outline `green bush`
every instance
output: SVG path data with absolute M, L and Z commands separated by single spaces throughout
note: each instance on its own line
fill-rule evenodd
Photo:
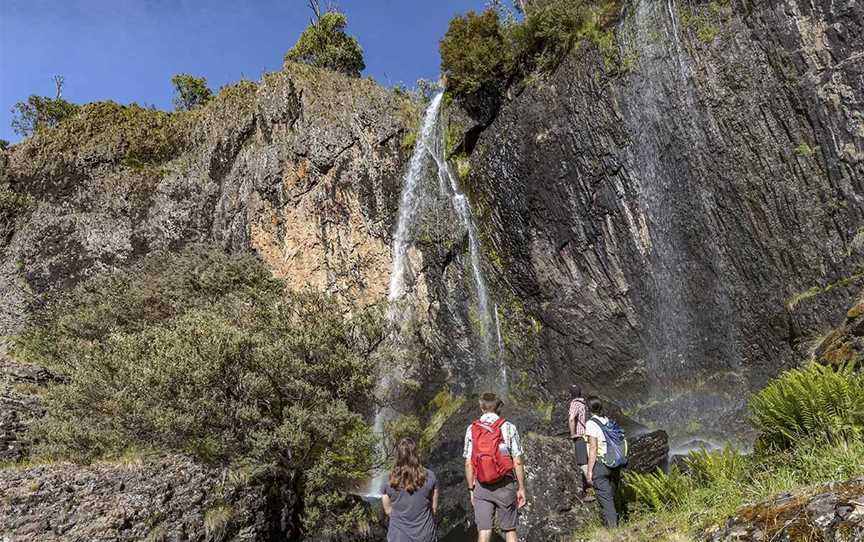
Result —
M 832 368 L 813 363 L 803 367 L 787 371 L 774 380 L 764 389 L 751 398 L 750 405 L 753 423 L 760 433 L 759 444 L 771 449 L 783 449 L 794 445 L 796 441 L 804 439 L 824 440 L 830 443 L 861 437 L 864 432 L 864 375 L 855 372 L 854 364 L 847 364 L 836 370 Z
M 440 44 L 442 74 L 447 78 L 447 88 L 457 96 L 467 96 L 475 93 L 485 86 L 495 86 L 505 77 L 509 69 L 504 33 L 497 10 L 488 9 L 480 14 L 470 10 L 465 16 L 458 16 L 451 20 L 447 31 Z
M 347 35 L 344 30 L 347 25 L 347 18 L 344 14 L 336 12 L 328 12 L 319 17 L 308 27 L 304 31 L 292 49 L 286 54 L 285 61 L 298 62 L 336 71 L 352 77 L 360 77 L 361 73 L 365 68 L 362 49 L 355 38 Z
M 291 293 L 254 257 L 229 257 L 218 250 L 195 247 L 181 254 L 147 257 L 129 270 L 91 279 L 49 303 L 16 342 L 16 354 L 26 360 L 43 362 L 66 377 L 65 383 L 50 387 L 46 397 L 47 415 L 31 432 L 39 456 L 85 461 L 118 455 L 130 447 L 183 452 L 205 461 L 289 480 L 301 496 L 304 523 L 317 531 L 341 532 L 360 521 L 360 509 L 348 502 L 344 491 L 368 476 L 376 440 L 357 410 L 366 409 L 376 381 L 376 369 L 383 355 L 384 319 L 376 312 L 361 312 L 346 318 L 346 308 L 321 293 Z
M 13 131 L 22 136 L 27 137 L 45 128 L 52 127 L 73 116 L 78 112 L 80 106 L 69 102 L 62 98 L 53 98 L 42 96 L 31 95 L 26 102 L 17 102 L 12 109 L 13 118 L 11 124 Z
M 620 0 L 535 0 L 524 5 L 525 11 L 523 19 L 520 23 L 510 13 L 502 19 L 500 5 L 495 3 L 479 15 L 472 11 L 451 20 L 448 30 L 440 43 L 441 69 L 447 80 L 447 89 L 462 102 L 476 99 L 477 93 L 496 89 L 500 92 L 511 78 L 533 77 L 554 71 L 569 51 L 582 40 L 588 40 L 599 47 L 608 67 L 608 56 L 618 56 L 617 44 L 608 41 L 615 36 L 602 31 L 614 18 L 620 10 Z
M 175 89 L 174 102 L 176 110 L 181 111 L 189 111 L 195 109 L 204 105 L 213 98 L 213 92 L 208 88 L 205 77 L 197 78 L 189 74 L 176 74 L 171 81 Z

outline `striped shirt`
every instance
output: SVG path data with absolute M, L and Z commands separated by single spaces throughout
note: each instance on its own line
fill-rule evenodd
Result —
M 568 420 L 571 421 L 575 420 L 575 433 L 570 434 L 573 437 L 579 437 L 585 435 L 586 421 L 586 405 L 584 399 L 580 398 L 576 398 L 571 401 L 569 407 L 569 415 Z
M 511 423 L 506 421 L 501 425 L 502 441 L 500 447 L 501 452 L 505 455 L 515 458 L 523 455 L 523 450 L 520 437 L 517 428 Z M 463 452 L 463 457 L 468 460 L 471 456 L 473 447 L 472 431 L 472 427 L 470 424 L 466 431 Z M 486 413 L 481 416 L 480 420 L 486 424 L 492 424 L 500 417 L 494 413 Z

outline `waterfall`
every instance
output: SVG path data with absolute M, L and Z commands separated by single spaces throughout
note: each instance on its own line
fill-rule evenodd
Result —
M 429 143 L 434 141 L 432 135 L 438 133 L 437 127 L 443 93 L 439 93 L 433 98 L 424 115 L 420 130 L 405 178 L 401 195 L 397 221 L 397 226 L 392 245 L 393 263 L 388 292 L 388 300 L 392 302 L 400 298 L 405 292 L 405 278 L 407 253 L 410 245 L 409 232 L 411 226 L 414 222 L 420 202 L 418 188 L 422 179 L 428 157 L 428 149 Z
M 407 276 L 409 272 L 408 252 L 411 246 L 411 228 L 416 223 L 417 215 L 426 193 L 422 189 L 430 164 L 436 167 L 440 194 L 449 200 L 468 238 L 469 260 L 476 297 L 476 307 L 481 349 L 480 358 L 487 362 L 493 357 L 493 341 L 497 339 L 498 349 L 494 356 L 496 360 L 497 385 L 502 393 L 506 393 L 507 382 L 501 356 L 501 335 L 496 306 L 494 318 L 495 329 L 493 334 L 493 322 L 487 285 L 482 268 L 482 254 L 476 225 L 469 201 L 462 188 L 446 157 L 445 133 L 441 120 L 441 107 L 443 92 L 439 92 L 431 101 L 424 113 L 420 129 L 404 180 L 392 246 L 393 262 L 388 291 L 388 300 L 391 304 L 390 317 L 394 322 L 403 316 L 396 303 L 406 295 Z M 379 436 L 383 435 L 387 421 L 395 414 L 389 407 L 380 407 L 376 414 L 373 429 Z M 401 379 L 394 368 L 384 374 L 379 385 L 379 393 L 386 396 Z M 386 473 L 382 468 L 370 482 L 366 497 L 380 497 L 380 489 L 385 481 Z M 383 458 L 386 451 L 380 450 Z M 488 374 L 485 367 L 481 372 Z

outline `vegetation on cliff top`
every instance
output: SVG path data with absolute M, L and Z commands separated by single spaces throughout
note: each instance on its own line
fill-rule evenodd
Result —
M 453 19 L 440 45 L 442 74 L 447 77 L 447 88 L 458 100 L 469 101 L 481 98 L 481 94 L 500 92 L 511 79 L 533 77 L 553 71 L 573 47 L 581 40 L 587 40 L 600 44 L 606 36 L 605 27 L 614 19 L 620 8 L 620 0 L 539 0 L 525 4 L 524 20 L 519 21 L 497 2 L 480 14 L 472 11 Z
M 304 523 L 318 532 L 342 532 L 363 521 L 361 509 L 351 504 L 344 493 L 369 473 L 375 440 L 358 409 L 367 408 L 383 355 L 384 319 L 374 310 L 347 315 L 344 306 L 315 292 L 290 293 L 254 256 L 230 257 L 218 250 L 196 247 L 182 253 L 147 257 L 129 270 L 92 278 L 49 302 L 15 343 L 18 358 L 44 364 L 66 377 L 64 382 L 50 387 L 46 396 L 47 415 L 30 429 L 38 456 L 86 461 L 120 455 L 129 448 L 178 451 L 253 475 L 276 476 L 288 481 L 301 496 Z
M 333 70 L 354 77 L 359 77 L 365 67 L 362 49 L 355 37 L 346 34 L 347 18 L 344 14 L 336 11 L 329 11 L 322 14 L 319 3 L 315 0 L 310 2 L 314 17 L 311 23 L 301 35 L 297 42 L 285 57 L 286 61 L 305 63 L 321 68 Z
M 643 475 L 629 473 L 625 475 L 625 492 L 631 502 L 630 518 L 618 532 L 593 531 L 587 534 L 589 539 L 626 540 L 696 540 L 702 531 L 713 529 L 734 513 L 742 504 L 754 502 L 778 493 L 804 488 L 823 482 L 848 479 L 864 474 L 864 373 L 857 372 L 851 363 L 835 369 L 814 363 L 782 374 L 751 399 L 752 421 L 761 434 L 753 454 L 744 455 L 728 447 L 722 450 L 693 452 L 685 459 L 683 470 L 674 465 L 669 471 Z
M 176 74 L 172 79 L 172 83 L 175 89 L 174 103 L 175 107 L 178 111 L 189 111 L 204 105 L 213 98 L 213 92 L 208 88 L 205 77 L 198 78 L 188 74 Z

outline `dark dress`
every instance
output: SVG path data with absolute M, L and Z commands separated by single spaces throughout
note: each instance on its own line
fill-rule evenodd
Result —
M 390 498 L 392 505 L 388 530 L 387 542 L 437 542 L 437 531 L 434 517 L 432 513 L 432 503 L 433 493 L 438 484 L 435 475 L 427 469 L 427 480 L 423 487 L 410 494 L 406 491 L 394 489 L 386 481 L 381 491 Z

